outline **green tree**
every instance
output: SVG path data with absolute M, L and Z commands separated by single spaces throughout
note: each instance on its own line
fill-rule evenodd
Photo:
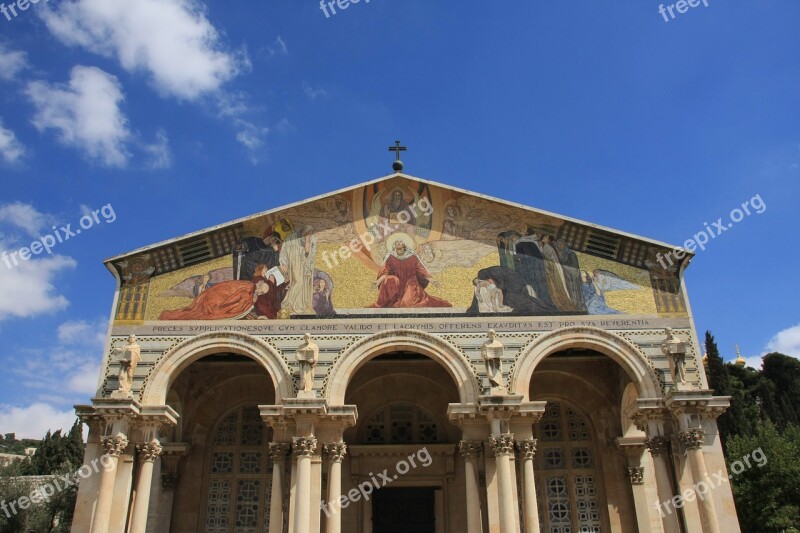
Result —
M 800 525 L 800 428 L 789 425 L 782 435 L 771 421 L 759 423 L 754 435 L 735 435 L 730 438 L 727 446 L 729 469 L 732 487 L 742 530 L 763 532 L 772 531 L 797 532 Z M 745 456 L 750 457 L 750 468 L 743 467 Z M 755 461 L 759 456 L 764 457 L 762 461 Z

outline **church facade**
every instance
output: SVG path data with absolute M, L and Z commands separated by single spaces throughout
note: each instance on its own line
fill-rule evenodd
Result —
M 714 474 L 728 476 L 715 420 L 729 402 L 709 391 L 682 274 L 691 256 L 677 259 L 666 244 L 399 173 L 194 233 L 106 260 L 118 283 L 96 398 L 75 410 L 90 428 L 85 463 L 102 459 L 105 469 L 80 483 L 73 532 L 340 533 L 739 532 L 730 484 L 708 485 Z

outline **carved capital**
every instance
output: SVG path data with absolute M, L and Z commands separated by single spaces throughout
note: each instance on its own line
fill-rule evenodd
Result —
M 459 442 L 458 448 L 458 452 L 467 460 L 474 459 L 479 456 L 483 449 L 481 441 L 467 441 L 463 440 Z
M 687 449 L 698 449 L 704 444 L 705 434 L 703 430 L 699 428 L 693 428 L 687 430 L 681 431 L 678 436 L 682 445 Z
M 489 443 L 495 455 L 512 455 L 514 452 L 514 441 L 513 434 L 501 434 L 499 435 L 492 435 L 489 440 Z
M 177 484 L 178 480 L 178 473 L 163 472 L 161 475 L 161 485 L 163 490 L 174 490 Z
M 119 457 L 124 452 L 128 445 L 128 440 L 123 436 L 107 436 L 102 439 L 102 444 L 105 450 L 105 454 L 114 457 Z
M 341 463 L 347 451 L 347 445 L 342 442 L 337 443 L 325 443 L 323 447 L 324 453 L 329 460 L 337 463 Z
M 537 449 L 537 439 L 530 439 L 528 440 L 517 441 L 517 445 L 520 455 L 523 460 L 533 460 L 535 456 Z
M 631 485 L 640 485 L 644 484 L 644 466 L 639 466 L 637 467 L 628 467 L 627 470 Z
M 269 443 L 269 447 L 268 452 L 271 459 L 273 463 L 284 461 L 288 455 L 290 450 L 290 445 L 287 443 Z
M 645 445 L 650 452 L 653 457 L 658 456 L 664 452 L 669 442 L 669 438 L 665 436 L 655 436 L 645 441 Z
M 143 461 L 147 461 L 152 462 L 160 455 L 163 449 L 161 445 L 158 441 L 154 440 L 144 444 L 140 444 L 136 447 L 140 457 Z
M 317 447 L 317 439 L 313 437 L 294 437 L 292 447 L 294 455 L 299 458 L 302 457 L 312 457 Z

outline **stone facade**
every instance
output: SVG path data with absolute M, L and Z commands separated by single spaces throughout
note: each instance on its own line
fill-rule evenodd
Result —
M 571 531 L 623 532 L 740 531 L 728 483 L 717 487 L 704 499 L 692 499 L 678 509 L 658 507 L 714 472 L 727 473 L 715 421 L 729 400 L 711 395 L 703 372 L 697 336 L 684 302 L 672 311 L 593 315 L 439 312 L 429 309 L 311 317 L 300 314 L 269 319 L 179 320 L 117 320 L 112 328 L 96 399 L 76 411 L 90 427 L 86 464 L 104 455 L 109 468 L 81 483 L 73 526 L 74 532 L 347 532 L 414 531 L 488 533 Z M 133 334 L 141 355 L 124 395 L 118 394 L 119 350 L 129 344 Z M 683 351 L 680 384 L 669 351 L 662 350 L 667 330 Z M 304 380 L 296 353 L 312 341 L 317 364 L 306 364 Z M 491 354 L 501 354 L 488 376 L 484 349 L 490 329 L 495 331 Z M 112 268 L 121 278 L 114 309 L 118 317 L 129 289 L 123 273 Z M 130 268 L 142 252 L 109 261 Z M 145 254 L 158 255 L 160 244 Z

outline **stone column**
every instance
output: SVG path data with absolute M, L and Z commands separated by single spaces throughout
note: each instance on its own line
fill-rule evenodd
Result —
M 536 453 L 537 439 L 522 440 L 517 443 L 519 448 L 523 474 L 524 520 L 526 533 L 540 533 L 539 524 L 538 507 L 535 483 L 533 461 Z
M 679 439 L 687 451 L 688 458 L 694 481 L 698 483 L 705 479 L 707 473 L 702 448 L 705 438 L 704 431 L 700 428 L 691 428 L 679 432 Z M 699 500 L 699 505 L 704 533 L 719 533 L 720 531 L 712 495 L 709 491 L 704 496 L 698 492 L 696 500 Z
M 291 446 L 287 443 L 269 443 L 269 452 L 272 463 L 272 484 L 270 504 L 270 512 L 269 531 L 282 533 L 284 524 L 283 510 L 285 481 L 284 483 L 285 465 L 285 461 Z
M 340 442 L 338 443 L 330 443 L 324 445 L 324 451 L 330 462 L 329 466 L 327 504 L 330 506 L 330 511 L 326 512 L 326 533 L 341 533 L 341 512 L 339 507 L 341 494 L 341 479 L 342 461 L 347 449 L 346 443 Z
M 102 444 L 105 450 L 105 455 L 106 459 L 102 461 L 104 468 L 101 473 L 99 493 L 92 522 L 91 533 L 108 533 L 108 529 L 113 501 L 118 461 L 120 456 L 128 446 L 128 441 L 125 435 L 121 433 L 115 436 L 110 436 L 102 438 Z
M 313 455 L 317 445 L 317 439 L 311 436 L 293 437 L 293 452 L 297 459 L 296 501 L 295 505 L 294 528 L 294 533 L 307 533 L 310 531 L 311 497 L 311 463 Z
M 140 466 L 136 492 L 133 509 L 129 533 L 145 533 L 147 520 L 153 474 L 154 462 L 162 452 L 162 447 L 156 438 L 148 443 L 137 446 L 137 451 L 139 452 Z
M 482 533 L 482 524 L 478 466 L 477 461 L 482 449 L 481 441 L 460 441 L 458 449 L 465 462 L 467 533 Z
M 512 473 L 510 460 L 513 453 L 514 441 L 512 434 L 508 433 L 506 434 L 495 434 L 490 437 L 490 445 L 495 455 L 499 489 L 500 533 L 515 533 L 516 527 L 515 513 L 519 511 L 513 496 Z
M 664 531 L 668 533 L 678 533 L 680 530 L 677 513 L 665 513 L 662 508 L 661 503 L 672 499 L 674 495 L 671 479 L 670 460 L 668 456 L 668 451 L 669 437 L 658 435 L 652 437 L 645 441 L 645 445 L 651 454 L 654 468 L 658 500 L 656 507 L 660 514 Z

